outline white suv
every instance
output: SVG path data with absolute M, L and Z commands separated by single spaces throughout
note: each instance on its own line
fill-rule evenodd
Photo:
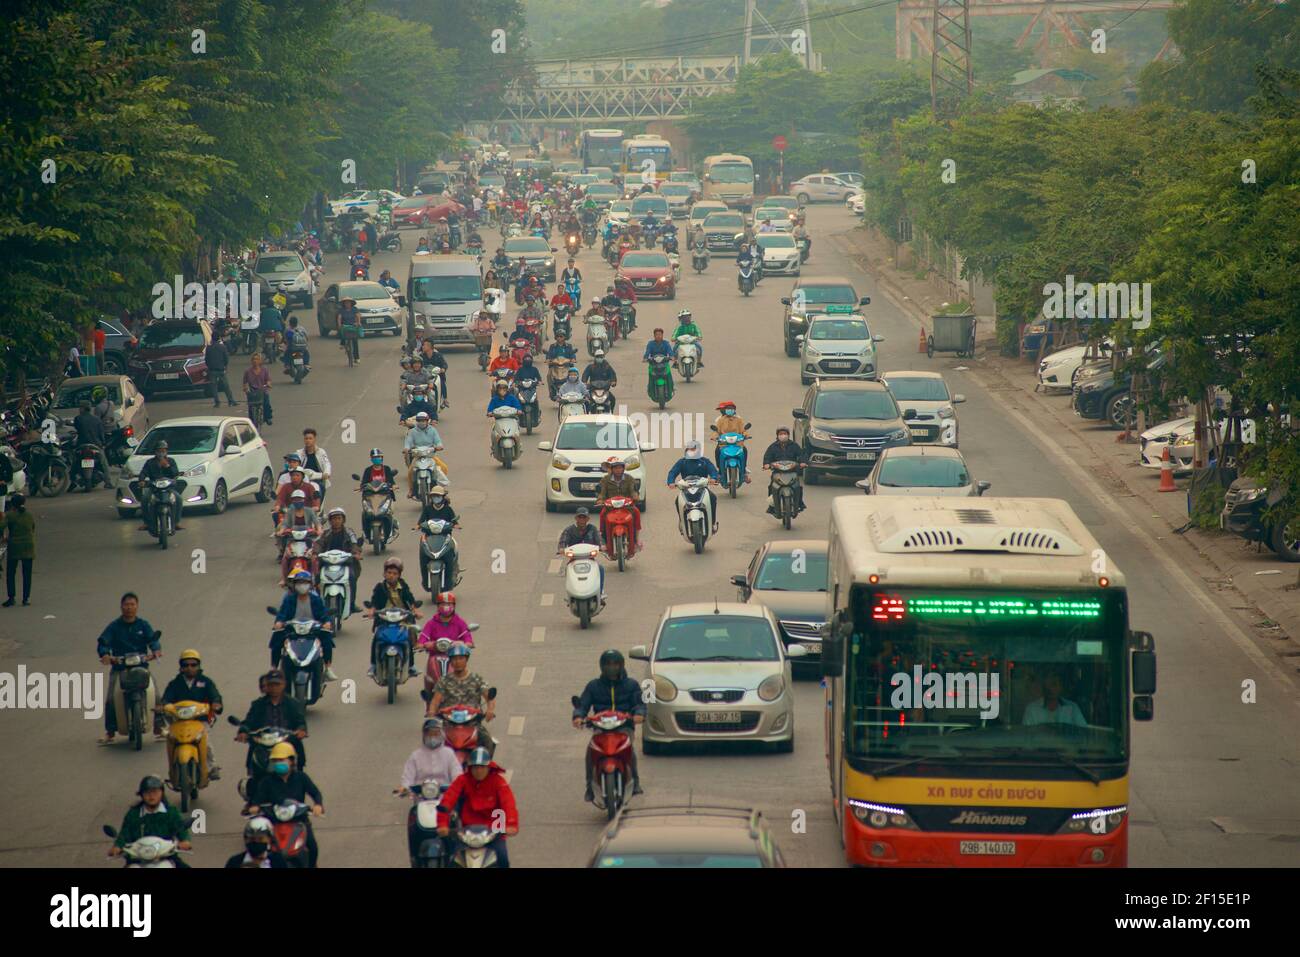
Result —
M 583 415 L 571 415 L 559 426 L 554 442 L 539 442 L 538 449 L 551 453 L 547 469 L 545 503 L 547 512 L 557 512 L 561 506 L 575 506 L 594 502 L 607 460 L 612 457 L 620 457 L 626 465 L 626 474 L 637 482 L 638 506 L 645 511 L 647 486 L 643 455 L 655 451 L 655 447 L 641 443 L 628 417 L 617 415 Z
M 315 285 L 307 265 L 296 252 L 289 250 L 278 250 L 260 253 L 252 269 L 259 283 L 263 300 L 268 302 L 276 292 L 280 292 L 291 302 L 296 300 L 309 310 L 314 304 Z

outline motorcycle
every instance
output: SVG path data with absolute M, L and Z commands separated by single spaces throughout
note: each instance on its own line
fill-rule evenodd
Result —
M 572 614 L 578 617 L 581 629 L 588 628 L 592 617 L 600 613 L 607 602 L 602 592 L 598 564 L 601 551 L 598 546 L 586 544 L 572 545 L 564 551 L 565 565 L 564 569 L 566 596 L 566 602 Z
M 491 446 L 493 457 L 497 459 L 505 469 L 512 469 L 514 461 L 521 453 L 519 438 L 519 424 L 520 410 L 509 406 L 502 406 L 495 409 L 492 414 L 494 421 L 491 436 Z
M 477 707 L 466 705 L 442 706 L 437 715 L 444 720 L 446 745 L 453 748 L 463 770 L 471 752 L 481 744 L 479 730 L 486 713 Z M 489 687 L 487 694 L 488 700 L 494 700 L 497 694 L 496 687 Z
M 258 348 L 259 340 L 260 315 L 255 313 L 241 317 L 239 329 L 243 351 L 251 355 Z
M 237 791 L 247 803 L 256 792 L 262 779 L 269 771 L 269 753 L 276 744 L 294 741 L 294 732 L 286 728 L 275 726 L 267 726 L 248 732 L 249 750 L 246 767 L 249 776 L 240 780 L 237 785 Z M 226 720 L 237 728 L 241 723 L 241 718 L 231 715 Z
M 286 581 L 301 570 L 311 571 L 311 553 L 316 537 L 314 530 L 307 528 L 288 529 L 289 534 L 280 536 L 284 542 L 284 549 L 290 556 L 290 561 Z
M 797 238 L 796 244 L 800 254 L 800 260 L 801 264 L 807 262 L 809 255 L 809 240 L 806 238 Z
M 769 503 L 771 511 L 782 523 L 784 529 L 789 530 L 794 516 L 798 513 L 799 490 L 799 464 L 792 461 L 775 461 L 770 466 L 772 474 L 769 484 Z
M 589 314 L 585 319 L 586 329 L 586 346 L 589 356 L 595 357 L 597 350 L 607 351 L 610 343 L 610 337 L 604 313 Z
M 461 578 L 458 566 L 458 546 L 452 535 L 453 527 L 451 522 L 438 519 L 429 519 L 419 526 L 421 531 L 420 560 L 421 580 L 425 590 L 432 594 L 451 590 L 459 584 Z
M 631 299 L 620 298 L 620 322 L 625 323 L 626 327 L 625 338 L 636 328 L 636 311 L 635 304 Z
M 273 365 L 279 357 L 280 343 L 280 334 L 273 330 L 267 330 L 261 333 L 261 347 L 264 359 L 269 367 Z
M 606 812 L 608 820 L 612 820 L 627 800 L 627 784 L 631 779 L 632 747 L 630 734 L 623 728 L 632 721 L 632 714 L 610 709 L 584 717 L 583 724 L 594 731 L 588 747 L 591 756 L 589 785 L 595 796 L 595 806 Z M 581 707 L 580 697 L 574 695 L 571 700 L 575 708 Z
M 594 247 L 596 241 L 597 233 L 595 224 L 591 223 L 583 226 L 582 233 L 582 240 L 584 245 L 588 248 Z
M 280 663 L 290 695 L 305 706 L 315 704 L 320 698 L 324 689 L 324 679 L 323 648 L 318 634 L 322 624 L 312 619 L 295 619 L 284 622 L 284 629 L 277 634 L 283 635 L 283 651 Z M 277 608 L 267 606 L 267 612 L 273 616 L 277 614 Z
M 343 622 L 350 617 L 353 600 L 354 584 L 352 580 L 352 556 L 349 552 L 339 549 L 331 549 L 322 552 L 319 556 L 319 573 L 318 590 L 329 612 L 335 635 L 340 633 Z
M 413 801 L 407 824 L 408 832 L 415 838 L 410 843 L 416 847 L 416 853 L 411 858 L 411 866 L 415 869 L 443 868 L 445 860 L 445 842 L 437 833 L 437 809 L 441 798 L 448 786 L 431 779 L 422 783 L 413 785 L 410 789 Z
M 755 271 L 753 266 L 739 266 L 738 285 L 740 290 L 744 296 L 748 297 L 752 292 L 756 284 Z
M 312 867 L 308 845 L 311 809 L 309 804 L 290 799 L 285 799 L 265 811 L 272 821 L 274 837 L 274 849 L 282 855 L 290 868 L 303 869 Z
M 185 700 L 162 705 L 159 709 L 168 724 L 169 784 L 180 794 L 180 808 L 183 814 L 188 812 L 192 801 L 197 800 L 199 791 L 209 785 L 208 746 L 208 718 L 210 711 L 208 703 Z
M 585 406 L 587 414 L 605 414 L 612 415 L 614 411 L 614 400 L 608 383 L 602 382 L 591 382 L 590 391 Z
M 160 548 L 167 549 L 169 537 L 174 533 L 174 506 L 187 483 L 180 479 L 158 478 L 150 481 L 149 486 L 153 493 L 146 498 L 142 509 L 149 534 L 158 540 Z
M 354 264 L 350 271 L 350 279 L 354 281 L 366 280 L 367 282 L 370 278 L 368 265 L 362 264 Z
M 179 848 L 177 841 L 151 836 L 146 836 L 123 846 L 122 855 L 125 859 L 125 866 L 129 868 L 176 868 L 178 856 L 182 853 L 189 853 Z M 111 838 L 116 839 L 118 835 L 117 829 L 110 825 L 104 825 L 102 829 L 104 834 Z
M 155 690 L 147 662 L 156 655 L 152 653 L 145 654 L 133 653 L 120 657 L 111 657 L 111 664 L 124 666 L 119 672 L 114 699 L 110 704 L 116 711 L 116 726 L 119 731 L 124 730 L 133 749 L 137 751 L 142 750 L 146 714 L 155 711 Z M 154 636 L 161 639 L 161 631 Z
M 697 245 L 692 250 L 692 266 L 698 275 L 708 268 L 710 257 L 707 246 L 701 245 Z
M 397 686 L 406 682 L 409 675 L 409 624 L 414 620 L 411 610 L 391 606 L 376 611 L 375 648 L 372 663 L 374 667 L 373 681 L 387 689 L 387 703 L 392 705 L 396 701 Z
M 566 293 L 575 305 L 582 303 L 581 294 L 581 282 L 575 277 L 571 277 L 565 281 L 564 288 Z
M 395 229 L 390 229 L 381 235 L 378 241 L 379 248 L 388 252 L 394 252 L 402 250 L 402 238 L 399 232 Z
M 619 340 L 622 328 L 621 307 L 617 306 L 604 306 L 604 317 L 609 339 L 611 346 Z
M 53 430 L 43 430 L 37 440 L 19 445 L 18 453 L 23 462 L 30 489 L 35 493 L 44 497 L 55 497 L 64 493 L 71 483 L 71 470 L 57 435 L 58 423 Z M 53 436 L 47 441 L 46 435 Z
M 633 499 L 622 496 L 615 496 L 606 500 L 601 512 L 601 517 L 606 529 L 605 551 L 616 563 L 620 572 L 625 571 L 626 563 L 636 554 L 638 547 L 635 528 L 636 503 Z
M 659 409 L 663 409 L 667 402 L 671 400 L 674 394 L 674 385 L 671 367 L 671 355 L 654 355 L 649 358 L 647 391 L 650 399 L 658 404 Z
M 558 357 L 548 361 L 548 372 L 547 381 L 549 397 L 552 401 L 556 400 L 559 386 L 566 378 L 568 369 L 572 366 L 572 360 L 562 357 Z
M 690 382 L 699 371 L 699 337 L 685 334 L 676 337 L 675 342 L 677 346 L 677 366 L 685 381 Z
M 389 541 L 396 537 L 396 528 L 392 513 L 392 486 L 386 482 L 366 482 L 360 490 L 363 496 L 362 537 L 372 545 L 373 554 L 377 555 L 384 551 Z M 352 474 L 354 480 L 361 481 L 360 475 Z
M 109 436 L 105 452 L 109 465 L 121 469 L 134 452 L 134 447 L 138 444 L 133 427 L 128 425 L 118 427 Z
M 711 502 L 706 490 L 711 480 L 704 476 L 692 477 L 680 476 L 675 483 L 679 491 L 677 503 L 679 531 L 687 541 L 691 542 L 696 554 L 701 554 L 712 531 L 714 517 L 711 513 Z
M 486 371 L 492 356 L 493 332 L 474 332 L 474 343 L 477 353 L 477 359 L 480 370 Z
M 533 355 L 534 351 L 533 347 L 535 340 L 521 336 L 512 336 L 508 340 L 510 355 L 516 362 L 522 364 L 524 357 Z
M 289 355 L 290 363 L 290 373 L 295 385 L 300 385 L 303 379 L 311 371 L 306 365 L 306 356 L 302 349 L 298 347 L 293 347 Z
M 487 825 L 471 825 L 460 828 L 457 832 L 457 845 L 452 858 L 450 867 L 471 869 L 486 868 L 498 866 L 498 860 L 495 850 L 488 846 L 498 835 Z
M 88 493 L 94 489 L 97 485 L 108 480 L 100 464 L 101 447 L 92 443 L 77 445 L 74 461 L 78 462 L 79 470 L 79 483 L 83 492 Z
M 720 448 L 720 470 L 724 484 L 728 489 L 730 497 L 735 498 L 740 487 L 744 483 L 745 471 L 743 463 L 746 457 L 744 441 L 748 436 L 742 433 L 722 433 L 717 438 Z M 745 429 L 749 428 L 751 423 L 745 423 Z M 716 426 L 711 426 L 712 431 L 716 431 Z
M 520 417 L 520 424 L 526 429 L 528 434 L 532 434 L 533 430 L 540 424 L 541 412 L 537 394 L 540 385 L 540 381 L 526 380 L 521 382 L 516 380 L 516 393 L 523 408 L 523 413 Z
M 572 333 L 571 326 L 571 318 L 575 308 L 561 305 L 556 308 L 553 313 L 552 336 L 556 337 L 562 334 L 567 339 L 571 338 Z
M 411 449 L 411 457 L 414 468 L 413 473 L 415 486 L 414 490 L 417 498 L 423 506 L 429 505 L 433 487 L 440 484 L 438 462 L 435 454 L 441 447 L 422 446 Z
M 417 645 L 417 650 L 424 651 L 429 655 L 425 675 L 426 702 L 430 699 L 432 690 L 439 680 L 449 672 L 449 654 L 450 646 L 454 643 L 452 639 L 444 637 L 436 640 L 431 651 L 427 645 Z M 467 623 L 468 632 L 478 631 L 479 623 Z M 473 649 L 473 639 L 469 635 L 458 640 L 463 640 Z
M 679 253 L 679 244 L 675 232 L 666 232 L 663 237 L 660 245 L 663 252 L 670 255 Z
M 557 391 L 558 411 L 558 417 L 561 425 L 570 415 L 581 415 L 586 413 L 586 400 L 579 391 L 564 391 L 562 387 Z
M 572 257 L 577 255 L 581 248 L 581 238 L 578 233 L 573 232 L 566 235 L 565 244 L 565 249 L 568 255 Z

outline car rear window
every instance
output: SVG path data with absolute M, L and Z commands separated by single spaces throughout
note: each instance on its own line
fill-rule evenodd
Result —
M 852 285 L 830 285 L 808 284 L 799 286 L 794 296 L 809 304 L 858 304 L 858 297 Z
M 304 267 L 302 261 L 295 255 L 287 256 L 263 256 L 258 259 L 255 270 L 258 274 L 296 274 L 302 271 Z
M 805 592 L 823 592 L 827 591 L 828 563 L 826 552 L 809 552 L 805 550 L 796 558 L 795 553 L 771 553 L 764 559 L 753 584 L 754 589 Z
M 708 616 L 675 618 L 670 619 L 664 624 L 655 651 L 655 661 L 778 661 L 775 635 L 766 618 L 719 615 Z
M 118 382 L 106 383 L 96 383 L 88 385 L 65 384 L 60 389 L 54 404 L 54 408 L 73 408 L 78 406 L 81 401 L 93 402 L 91 395 L 95 388 L 106 387 L 111 402 L 121 405 L 121 392 Z
M 886 385 L 898 401 L 945 401 L 950 397 L 946 385 L 942 379 L 925 377 L 915 378 L 888 378 Z
M 923 487 L 946 488 L 965 486 L 970 484 L 969 476 L 962 461 L 957 458 L 921 456 L 895 456 L 886 458 L 880 467 L 878 481 L 880 485 L 892 487 Z

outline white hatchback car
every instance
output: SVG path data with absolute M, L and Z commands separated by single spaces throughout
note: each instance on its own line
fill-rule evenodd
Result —
M 955 406 L 966 401 L 963 394 L 951 394 L 941 374 L 929 371 L 896 371 L 882 374 L 881 379 L 892 393 L 908 424 L 914 444 L 936 444 L 956 448 L 959 444 L 959 424 Z M 909 418 L 907 412 L 916 413 Z
M 1045 357 L 1040 361 L 1038 371 L 1038 385 L 1044 391 L 1063 390 L 1067 393 L 1071 392 L 1076 374 L 1084 364 L 1084 358 L 1088 350 L 1087 345 L 1076 345 L 1060 350 Z M 1103 357 L 1108 355 L 1113 345 L 1112 339 L 1105 339 L 1099 345 Z
M 157 443 L 166 439 L 169 457 L 174 460 L 187 486 L 183 493 L 186 508 L 209 507 L 216 515 L 224 512 L 232 498 L 253 495 L 259 503 L 267 503 L 275 496 L 276 482 L 266 443 L 248 418 L 220 416 L 196 416 L 166 420 L 152 427 L 127 461 L 119 480 L 116 496 L 119 515 L 125 518 L 135 513 L 139 507 L 129 485 L 139 474 L 145 463 L 154 456 Z
M 607 459 L 620 457 L 626 465 L 626 475 L 636 481 L 640 509 L 645 512 L 647 487 L 643 455 L 655 451 L 655 447 L 641 442 L 628 416 L 602 414 L 596 415 L 570 415 L 560 426 L 554 441 L 538 442 L 538 449 L 551 453 L 546 475 L 545 507 L 548 512 L 558 511 L 561 506 L 577 506 L 594 502 Z
M 799 276 L 801 268 L 800 250 L 792 234 L 788 232 L 778 231 L 777 232 L 761 233 L 756 236 L 756 241 L 762 252 L 762 270 L 764 275 L 786 275 Z
M 851 213 L 862 215 L 865 211 L 865 193 L 859 190 L 848 195 L 845 201 L 846 207 Z

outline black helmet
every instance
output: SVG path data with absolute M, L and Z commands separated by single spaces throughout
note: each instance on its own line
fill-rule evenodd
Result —
M 155 775 L 147 775 L 141 779 L 136 794 L 142 796 L 144 792 L 156 789 L 163 790 L 164 784 L 161 778 Z
M 600 654 L 599 663 L 602 676 L 609 680 L 620 680 L 626 676 L 624 655 L 616 649 L 609 649 Z M 607 672 L 611 672 L 617 669 L 617 675 L 607 674 Z

